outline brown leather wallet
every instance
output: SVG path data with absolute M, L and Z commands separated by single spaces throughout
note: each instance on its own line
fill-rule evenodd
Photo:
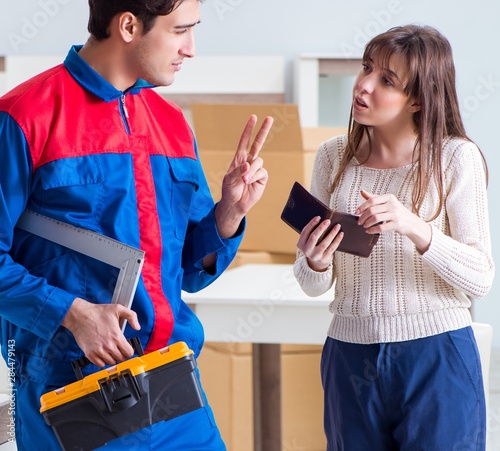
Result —
M 330 219 L 331 223 L 326 232 L 321 236 L 319 242 L 336 224 L 340 224 L 344 236 L 337 250 L 361 257 L 369 257 L 373 249 L 379 238 L 379 234 L 367 234 L 364 227 L 358 224 L 358 216 L 341 212 L 333 211 L 308 191 L 300 183 L 295 182 L 291 190 L 286 204 L 281 215 L 281 219 L 299 233 L 311 220 L 314 216 L 320 216 L 322 220 Z

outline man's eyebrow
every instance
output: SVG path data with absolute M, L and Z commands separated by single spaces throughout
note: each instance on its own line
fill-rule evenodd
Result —
M 174 26 L 175 29 L 181 29 L 194 27 L 196 25 L 201 23 L 201 21 L 197 21 L 197 22 L 189 24 L 181 25 Z

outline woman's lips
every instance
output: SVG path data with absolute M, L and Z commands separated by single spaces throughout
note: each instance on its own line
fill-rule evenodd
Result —
M 357 96 L 356 96 L 353 103 L 353 107 L 357 110 L 363 110 L 367 108 L 368 108 L 368 106 L 365 101 L 361 98 Z
M 367 107 L 368 106 L 365 101 L 361 98 L 360 97 L 356 97 L 355 100 L 357 104 L 363 107 Z

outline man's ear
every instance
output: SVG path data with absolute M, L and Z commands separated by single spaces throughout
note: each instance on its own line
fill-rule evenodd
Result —
M 133 14 L 129 12 L 123 12 L 117 16 L 116 20 L 117 20 L 116 24 L 118 27 L 118 33 L 121 38 L 127 43 L 131 42 L 134 38 L 142 33 L 142 22 Z

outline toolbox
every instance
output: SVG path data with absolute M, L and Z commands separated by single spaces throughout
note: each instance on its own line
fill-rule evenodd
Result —
M 63 450 L 85 451 L 97 448 L 112 440 L 164 420 L 169 420 L 204 406 L 199 383 L 194 371 L 196 365 L 193 353 L 184 342 L 178 342 L 154 352 L 144 355 L 139 341 L 131 341 L 138 356 L 82 378 L 81 368 L 89 362 L 84 358 L 72 364 L 79 380 L 66 386 L 44 394 L 40 397 L 41 406 L 40 410 L 47 424 L 52 427 Z

